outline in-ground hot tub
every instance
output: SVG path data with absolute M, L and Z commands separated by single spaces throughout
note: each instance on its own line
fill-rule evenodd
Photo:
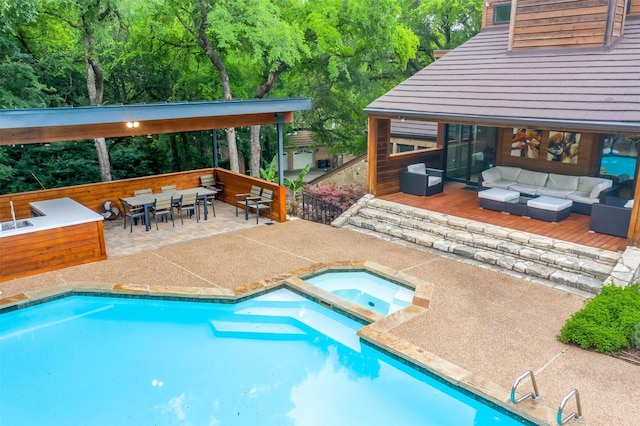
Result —
M 337 271 L 333 270 L 303 279 L 307 282 L 321 289 L 383 315 L 388 315 L 402 309 L 411 304 L 415 290 L 367 271 L 355 270 Z

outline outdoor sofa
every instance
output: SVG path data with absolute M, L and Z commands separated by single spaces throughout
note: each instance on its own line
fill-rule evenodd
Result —
M 593 205 L 604 201 L 605 197 L 616 194 L 619 186 L 614 186 L 612 180 L 597 177 L 565 175 L 532 171 L 516 167 L 504 166 L 496 166 L 481 172 L 478 188 L 479 191 L 490 188 L 499 188 L 516 192 L 530 196 L 546 196 L 572 200 L 572 212 L 590 215 Z

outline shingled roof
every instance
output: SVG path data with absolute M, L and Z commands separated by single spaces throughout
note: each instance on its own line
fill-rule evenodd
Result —
M 370 104 L 365 110 L 368 114 L 393 118 L 401 117 L 446 122 L 499 126 L 561 128 L 565 130 L 586 130 L 640 133 L 640 17 L 627 17 L 623 37 L 611 47 L 594 48 L 546 49 L 507 51 L 508 31 L 506 27 L 485 29 L 466 43 L 445 55 Z

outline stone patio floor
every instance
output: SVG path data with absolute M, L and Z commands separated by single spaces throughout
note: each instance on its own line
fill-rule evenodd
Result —
M 370 261 L 432 283 L 434 290 L 428 310 L 390 328 L 388 332 L 496 384 L 507 393 L 517 375 L 529 369 L 535 372 L 543 404 L 555 410 L 564 396 L 573 388 L 579 389 L 584 413 L 582 424 L 597 425 L 636 425 L 640 416 L 637 394 L 640 382 L 640 368 L 620 360 L 560 343 L 555 339 L 564 321 L 586 301 L 581 295 L 567 292 L 439 255 L 426 249 L 386 241 L 360 233 L 299 220 L 267 226 L 268 220 L 246 220 L 241 216 L 236 218 L 232 206 L 216 204 L 217 216 L 206 221 L 185 220 L 185 225 L 161 223 L 159 231 L 135 227 L 133 233 L 123 229 L 121 221 L 105 222 L 108 256 L 107 260 L 0 283 L 3 298 L 83 282 L 153 286 L 198 287 L 233 290 L 292 271 L 320 263 L 351 261 Z M 522 383 L 522 390 L 527 392 L 527 383 Z M 566 413 L 574 407 L 569 404 Z

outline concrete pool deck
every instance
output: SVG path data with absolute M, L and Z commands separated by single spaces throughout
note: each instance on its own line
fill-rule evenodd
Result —
M 573 388 L 579 389 L 584 414 L 583 425 L 634 425 L 640 417 L 640 405 L 635 401 L 640 380 L 640 368 L 618 359 L 586 351 L 557 342 L 556 336 L 565 320 L 582 306 L 585 299 L 579 295 L 548 287 L 487 269 L 443 257 L 428 251 L 378 239 L 358 232 L 330 227 L 300 220 L 265 227 L 262 221 L 258 227 L 157 248 L 135 254 L 111 257 L 107 260 L 0 283 L 5 303 L 22 293 L 32 296 L 81 283 L 101 283 L 106 286 L 122 286 L 144 290 L 183 287 L 186 293 L 193 292 L 235 295 L 249 292 L 288 276 L 293 271 L 308 269 L 314 265 L 350 261 L 370 261 L 412 277 L 430 282 L 433 287 L 428 309 L 367 332 L 371 334 L 386 333 L 399 345 L 410 344 L 414 353 L 429 352 L 473 374 L 475 382 L 485 380 L 497 385 L 500 391 L 508 393 L 515 378 L 526 370 L 534 370 L 542 399 L 541 403 L 555 410 L 564 396 Z M 529 391 L 529 385 L 524 382 L 518 390 Z M 574 404 L 568 403 L 565 413 L 572 411 Z M 90 287 L 98 284 L 78 284 Z

